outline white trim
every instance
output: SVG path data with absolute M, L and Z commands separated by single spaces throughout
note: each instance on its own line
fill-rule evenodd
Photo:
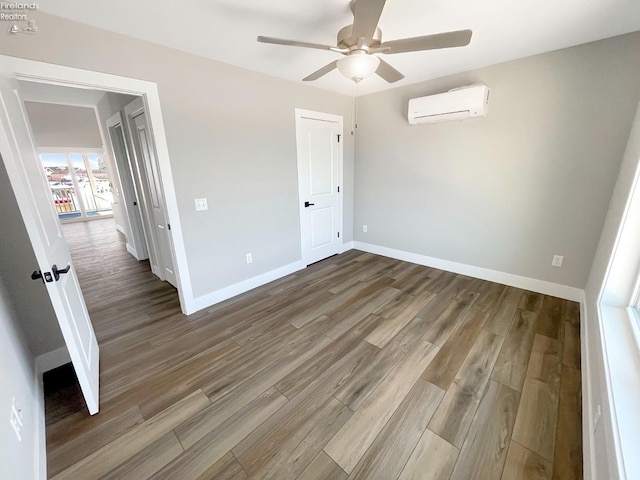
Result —
M 598 308 L 601 320 L 600 325 L 603 352 L 606 390 L 610 412 L 616 462 L 620 479 L 637 479 L 640 472 L 640 457 L 637 453 L 638 427 L 640 423 L 640 374 L 640 357 L 633 328 L 634 319 L 630 318 L 628 310 L 601 304 Z
M 195 308 L 194 311 L 200 310 L 221 302 L 273 281 L 306 268 L 303 262 L 300 260 L 253 277 L 218 290 L 194 299 L 193 304 Z
M 35 404 L 35 409 L 33 417 L 36 422 L 36 429 L 35 440 L 37 443 L 35 450 L 35 469 L 38 480 L 47 480 L 47 465 L 46 442 L 46 424 L 45 413 L 44 394 L 43 379 L 42 374 L 36 372 L 34 375 L 36 401 Z
M 119 225 L 116 221 L 115 223 L 115 227 L 117 231 L 126 236 L 126 234 L 123 226 Z
M 76 147 L 38 147 L 36 152 L 40 155 L 45 154 L 99 154 L 106 155 L 104 148 Z
M 296 140 L 297 145 L 300 129 L 298 125 L 301 119 L 319 120 L 337 124 L 338 134 L 341 138 L 338 148 L 338 163 L 337 182 L 340 190 L 337 194 L 337 229 L 340 234 L 337 241 L 337 253 L 344 251 L 343 247 L 344 225 L 343 199 L 344 193 L 344 179 L 343 175 L 344 171 L 343 161 L 344 151 L 344 117 L 340 115 L 295 108 Z M 302 250 L 302 238 L 303 234 L 302 227 L 303 223 L 302 218 L 304 214 L 303 200 L 300 194 L 300 180 L 298 176 L 299 219 L 300 225 L 301 257 L 304 256 Z M 298 169 L 299 156 L 297 153 L 297 161 L 296 165 Z M 302 258 L 303 264 L 306 259 Z
M 588 310 L 586 300 L 586 295 L 583 295 L 583 299 L 580 303 L 580 324 L 581 352 L 581 380 L 582 402 L 582 429 L 583 451 L 583 478 L 586 480 L 596 480 L 596 466 L 594 429 L 592 420 L 594 417 L 594 400 L 592 397 L 593 390 L 592 381 L 592 364 L 596 354 L 590 350 L 591 343 L 589 337 L 590 332 L 588 326 L 592 320 L 588 318 Z
M 640 458 L 637 454 L 637 446 L 640 436 L 640 352 L 637 336 L 636 319 L 627 308 L 634 302 L 640 267 L 640 193 L 640 107 L 639 103 L 626 147 L 608 215 L 620 215 L 602 284 L 596 300 L 596 321 L 600 337 L 598 345 L 602 352 L 604 377 L 602 382 L 605 389 L 599 393 L 608 400 L 602 403 L 603 410 L 608 404 L 608 412 L 603 412 L 603 416 L 608 416 L 612 434 L 607 439 L 613 443 L 608 467 L 616 472 L 621 480 L 640 478 Z
M 36 373 L 40 375 L 46 372 L 59 367 L 67 363 L 71 362 L 71 358 L 65 345 L 53 351 L 41 355 L 35 358 Z
M 339 251 L 339 255 L 340 254 L 353 249 L 354 247 L 354 241 L 350 241 L 350 242 L 343 243 L 342 247 Z
M 576 288 L 550 282 L 474 266 L 428 256 L 361 242 L 355 240 L 353 244 L 355 249 L 435 268 L 494 282 L 519 288 L 578 302 L 583 299 L 583 289 Z
M 128 241 L 125 245 L 127 250 L 132 256 L 138 260 L 143 260 L 138 257 L 137 251 L 134 246 L 132 246 Z
M 182 310 L 186 314 L 196 311 L 187 259 L 186 250 L 180 219 L 163 119 L 157 85 L 153 82 L 47 63 L 2 55 L 0 55 L 0 61 L 6 70 L 14 72 L 15 77 L 19 80 L 83 88 L 88 88 L 132 95 L 143 95 L 146 100 L 147 112 L 154 141 L 166 203 L 166 209 L 169 222 L 172 226 L 172 230 L 178 293 Z

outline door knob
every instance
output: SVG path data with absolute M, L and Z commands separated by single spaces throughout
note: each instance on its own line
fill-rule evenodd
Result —
M 70 265 L 67 265 L 67 267 L 63 269 L 58 269 L 57 265 L 54 264 L 52 267 L 52 271 L 55 281 L 57 281 L 60 279 L 60 275 L 68 273 L 71 267 Z
M 314 203 L 311 203 L 307 201 L 306 200 L 304 205 L 306 209 L 307 207 L 315 205 Z

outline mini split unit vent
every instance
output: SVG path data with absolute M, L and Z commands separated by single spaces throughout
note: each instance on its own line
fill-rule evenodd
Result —
M 484 85 L 472 85 L 451 90 L 445 93 L 417 98 L 409 100 L 408 111 L 408 120 L 411 125 L 439 122 L 477 117 L 486 117 L 488 108 L 489 88 Z

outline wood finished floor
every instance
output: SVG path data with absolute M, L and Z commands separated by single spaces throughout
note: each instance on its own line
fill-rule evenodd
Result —
M 46 402 L 48 473 L 54 479 L 337 479 L 580 479 L 582 475 L 579 309 L 576 303 L 357 251 L 350 251 L 188 317 L 181 314 L 175 289 L 153 277 L 146 262 L 137 262 L 127 253 L 111 219 L 64 226 L 101 349 L 101 411 L 91 418 L 79 397 L 77 384 L 55 383 L 55 374 L 48 379 Z

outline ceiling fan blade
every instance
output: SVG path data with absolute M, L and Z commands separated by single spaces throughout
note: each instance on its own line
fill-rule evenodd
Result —
M 379 48 L 380 52 L 386 54 L 392 54 L 426 50 L 447 48 L 464 46 L 469 44 L 472 34 L 472 30 L 461 30 L 436 34 L 390 41 L 382 43 Z
M 364 36 L 364 43 L 368 45 L 371 41 L 378 25 L 379 20 L 386 1 L 387 0 L 354 0 L 353 10 L 354 16 L 354 20 L 352 30 L 352 36 L 355 41 Z
M 397 70 L 386 62 L 380 59 L 380 63 L 375 73 L 385 80 L 389 83 L 393 83 L 403 79 L 404 75 Z
M 323 67 L 304 78 L 303 77 L 303 81 L 312 81 L 317 79 L 337 68 L 337 60 L 336 60 Z
M 306 42 L 275 38 L 274 37 L 258 36 L 256 41 L 263 43 L 275 44 L 289 46 L 295 46 L 300 47 L 335 51 L 341 53 L 347 53 L 349 49 L 344 49 L 337 47 L 325 45 Z

